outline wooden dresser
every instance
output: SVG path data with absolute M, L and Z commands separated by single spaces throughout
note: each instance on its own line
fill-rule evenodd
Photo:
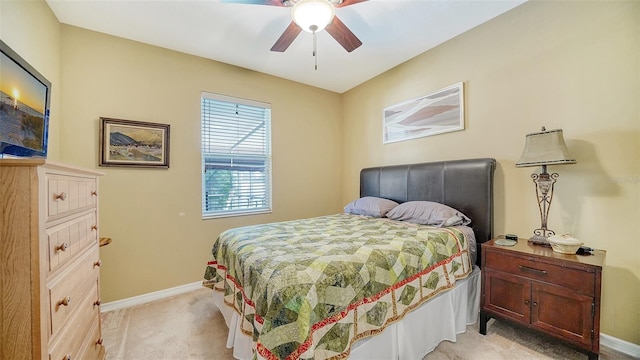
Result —
M 99 312 L 100 305 L 99 288 L 100 266 L 98 238 L 98 172 L 36 159 L 0 159 L 0 339 L 0 359 L 17 359 L 84 360 L 103 359 L 105 355 L 102 343 Z
M 480 318 L 480 333 L 486 334 L 488 320 L 492 317 L 513 322 L 562 340 L 567 344 L 588 355 L 591 360 L 598 359 L 599 349 L 601 285 L 606 252 L 601 250 L 594 251 L 592 255 L 568 255 L 555 252 L 550 248 L 528 243 L 527 239 L 519 239 L 515 246 L 502 246 L 495 244 L 495 240 L 482 244 L 482 294 Z

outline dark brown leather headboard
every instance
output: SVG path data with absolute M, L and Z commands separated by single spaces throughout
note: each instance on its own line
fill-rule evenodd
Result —
M 390 199 L 400 203 L 408 201 L 422 200 L 443 203 L 460 211 L 473 220 L 471 226 L 474 231 L 477 243 L 483 243 L 491 239 L 493 235 L 493 180 L 496 161 L 490 157 L 481 159 L 472 159 L 366 168 L 360 171 L 360 197 L 372 196 Z M 478 266 L 480 259 L 480 247 L 478 247 L 477 260 Z

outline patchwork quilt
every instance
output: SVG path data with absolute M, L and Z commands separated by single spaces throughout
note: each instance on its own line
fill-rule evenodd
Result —
M 242 320 L 241 330 L 254 338 L 256 359 L 340 359 L 348 357 L 352 344 L 359 339 L 379 333 L 389 324 L 402 318 L 410 311 L 437 294 L 453 287 L 456 281 L 467 276 L 472 270 L 468 239 L 457 228 L 438 228 L 384 219 L 343 214 L 238 228 L 222 232 L 212 247 L 212 257 L 206 268 L 203 285 L 224 293 L 225 303 L 237 311 Z

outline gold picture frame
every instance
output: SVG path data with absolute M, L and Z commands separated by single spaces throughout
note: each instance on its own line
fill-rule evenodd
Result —
M 169 168 L 169 145 L 170 125 L 146 122 L 100 117 L 100 155 L 99 166 L 137 167 L 150 168 Z

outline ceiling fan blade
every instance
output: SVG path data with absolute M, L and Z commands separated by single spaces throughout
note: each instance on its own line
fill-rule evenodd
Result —
M 369 1 L 367 0 L 342 0 L 344 1 L 340 4 L 336 4 L 335 7 L 338 8 L 347 6 L 355 4 L 366 1 Z
M 333 22 L 326 27 L 326 31 L 341 45 L 344 47 L 347 52 L 351 52 L 362 45 L 362 43 L 346 26 L 337 16 L 333 18 Z
M 302 31 L 300 27 L 298 26 L 292 21 L 279 38 L 270 50 L 277 52 L 284 52 L 288 48 L 298 35 Z
M 283 7 L 285 6 L 282 2 L 281 0 L 219 0 L 219 2 L 223 3 L 244 4 L 266 5 Z

